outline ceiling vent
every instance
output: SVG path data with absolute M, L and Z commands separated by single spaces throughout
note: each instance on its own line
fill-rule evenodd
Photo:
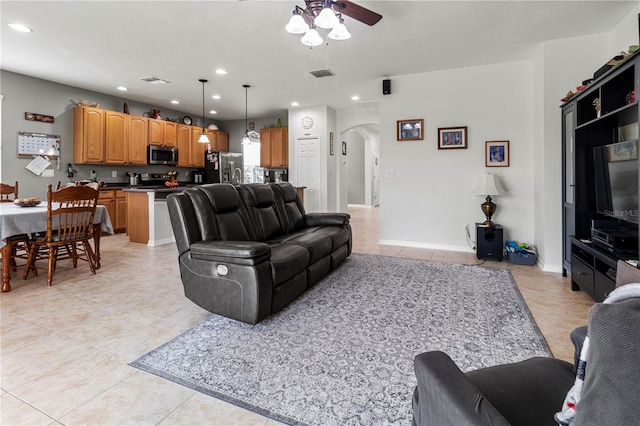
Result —
M 146 77 L 141 79 L 141 80 L 149 83 L 155 85 L 159 85 L 168 84 L 169 82 L 170 81 L 163 80 L 156 77 L 150 76 L 152 77 Z
M 334 76 L 336 75 L 331 71 L 332 70 L 327 69 L 321 69 L 323 70 L 318 70 L 312 71 L 309 73 L 318 78 Z

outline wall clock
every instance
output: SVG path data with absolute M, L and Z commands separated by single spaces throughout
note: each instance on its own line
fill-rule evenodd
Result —
M 309 129 L 313 126 L 314 122 L 313 118 L 309 116 L 304 116 L 301 121 L 302 127 L 305 129 Z
M 183 123 L 187 125 L 191 125 L 192 123 L 192 118 L 188 116 L 184 116 L 183 119 Z

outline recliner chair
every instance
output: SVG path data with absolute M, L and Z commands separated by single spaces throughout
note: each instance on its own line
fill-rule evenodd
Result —
M 576 380 L 575 365 L 555 358 L 533 358 L 516 363 L 494 366 L 465 373 L 443 352 L 433 351 L 420 354 L 413 361 L 418 384 L 413 396 L 414 425 L 423 426 L 469 425 L 526 426 L 558 425 L 553 415 L 561 410 L 567 393 Z M 635 425 L 640 417 L 640 395 L 637 391 L 640 379 L 640 296 L 617 303 L 594 305 L 589 315 L 589 333 L 590 343 L 582 396 L 576 408 L 575 425 Z M 620 265 L 617 286 L 633 282 L 640 282 L 640 270 L 626 264 Z M 586 332 L 586 327 L 573 330 L 572 339 L 579 355 Z

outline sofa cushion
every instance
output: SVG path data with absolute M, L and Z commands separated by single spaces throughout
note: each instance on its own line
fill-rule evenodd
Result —
M 248 184 L 244 185 L 239 185 L 237 188 L 250 218 L 258 241 L 264 241 L 275 238 L 285 233 L 285 225 L 281 216 L 277 211 L 277 209 L 273 191 L 269 184 Z
M 309 264 L 310 255 L 308 250 L 301 246 L 293 244 L 277 244 L 271 246 L 271 255 L 270 260 L 272 271 L 273 286 L 276 287 L 306 269 Z
M 276 202 L 280 213 L 286 224 L 286 232 L 289 233 L 302 229 L 306 226 L 305 219 L 305 211 L 297 192 L 296 188 L 288 182 L 272 183 L 271 186 L 276 197 Z
M 330 237 L 319 233 L 296 233 L 285 239 L 283 242 L 287 244 L 295 244 L 303 247 L 309 251 L 310 259 L 308 264 L 312 264 L 320 259 L 330 254 L 332 250 L 332 241 Z
M 323 227 L 315 230 L 314 234 L 319 234 L 328 236 L 332 242 L 332 251 L 337 249 L 341 246 L 347 244 L 348 240 L 349 242 L 350 234 L 349 229 L 345 227 L 330 227 Z
M 197 189 L 203 192 L 208 198 L 213 208 L 216 228 L 220 240 L 225 241 L 242 241 L 255 240 L 255 233 L 250 224 L 249 219 L 244 206 L 241 202 L 238 192 L 234 186 L 230 184 L 211 184 L 197 187 Z M 196 206 L 196 210 L 205 210 L 206 206 Z

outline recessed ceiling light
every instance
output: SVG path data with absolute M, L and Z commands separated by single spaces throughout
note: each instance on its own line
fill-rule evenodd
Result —
M 360 100 L 359 96 L 355 95 L 353 96 L 352 96 L 351 100 L 355 101 Z
M 181 103 L 177 100 L 171 100 L 171 104 L 178 104 Z
M 13 24 L 9 24 L 9 26 L 13 29 L 17 31 L 28 33 L 34 31 L 30 28 L 25 26 L 25 25 L 15 23 Z
M 292 101 L 291 106 L 299 106 L 299 103 L 297 102 L 293 102 Z
M 128 88 L 124 86 L 119 86 L 118 85 L 117 90 L 122 91 L 128 91 Z
M 216 94 L 217 95 L 213 95 L 212 98 L 217 100 L 221 99 L 221 96 Z
M 209 111 L 210 114 L 217 114 L 217 111 L 213 110 Z
M 216 69 L 215 73 L 220 75 L 224 75 L 227 74 L 227 71 L 223 69 Z

